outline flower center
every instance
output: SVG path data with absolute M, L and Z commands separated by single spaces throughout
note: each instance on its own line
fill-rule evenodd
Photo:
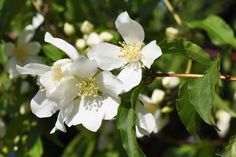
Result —
M 121 44 L 121 48 L 120 48 L 122 53 L 117 56 L 124 59 L 128 62 L 128 63 L 138 61 L 140 58 L 140 53 L 141 45 L 138 44 L 134 42 L 124 43 L 126 42 L 119 42 L 120 46 Z
M 27 59 L 28 53 L 27 48 L 23 45 L 19 46 L 16 48 L 16 58 L 20 61 L 25 61 Z
M 79 92 L 78 92 L 77 96 L 82 97 L 82 96 L 87 97 L 91 97 L 96 98 L 98 96 L 99 92 L 99 88 L 96 82 L 96 79 L 94 78 L 89 78 L 81 81 L 77 84 L 76 85 L 77 88 L 79 88 Z

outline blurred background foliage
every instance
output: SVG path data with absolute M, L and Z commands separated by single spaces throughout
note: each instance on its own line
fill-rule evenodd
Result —
M 59 37 L 75 45 L 77 38 L 83 38 L 83 34 L 80 30 L 82 23 L 86 20 L 90 21 L 94 26 L 94 30 L 99 33 L 103 31 L 109 31 L 113 36 L 111 42 L 117 44 L 120 39 L 113 23 L 120 12 L 127 11 L 133 19 L 137 20 L 144 27 L 146 43 L 154 39 L 159 43 L 167 39 L 181 37 L 199 45 L 213 57 L 218 53 L 222 55 L 221 70 L 221 74 L 236 75 L 236 58 L 234 33 L 236 29 L 236 0 L 172 0 L 170 1 L 176 11 L 183 21 L 183 25 L 178 25 L 166 7 L 162 0 L 36 0 L 0 0 L 0 34 L 1 38 L 0 65 L 0 117 L 4 124 L 0 124 L 0 157 L 42 157 L 56 156 L 69 157 L 125 157 L 126 154 L 122 146 L 119 133 L 114 122 L 104 122 L 101 129 L 96 133 L 90 132 L 80 126 L 73 127 L 69 128 L 67 133 L 57 132 L 52 135 L 48 134 L 53 127 L 56 120 L 56 114 L 52 118 L 40 119 L 31 113 L 29 105 L 30 100 L 35 94 L 38 89 L 35 78 L 31 77 L 21 77 L 10 79 L 5 68 L 8 58 L 3 50 L 3 45 L 8 41 L 14 42 L 17 37 L 32 20 L 32 19 L 38 11 L 44 15 L 45 21 L 36 32 L 33 41 L 37 41 L 42 44 L 42 48 L 39 54 L 47 64 L 51 65 L 55 60 L 66 57 L 61 51 L 52 46 L 45 44 L 43 38 L 46 31 L 50 32 L 55 36 Z M 222 82 L 222 93 L 218 93 L 218 97 L 216 100 L 217 108 L 226 110 L 232 117 L 229 130 L 224 137 L 220 137 L 215 129 L 207 125 L 201 119 L 199 122 L 198 134 L 193 136 L 186 130 L 179 117 L 175 106 L 178 93 L 178 87 L 167 89 L 163 86 L 160 79 L 157 79 L 148 86 L 142 92 L 150 97 L 153 90 L 157 88 L 165 91 L 166 95 L 161 104 L 161 108 L 168 107 L 172 110 L 164 113 L 169 115 L 169 122 L 159 133 L 138 139 L 138 143 L 148 157 L 212 157 L 221 154 L 226 157 L 236 157 L 235 153 L 236 145 L 233 138 L 229 139 L 235 134 L 236 128 L 235 112 L 236 110 L 236 82 Z M 180 55 L 173 56 L 166 53 L 156 62 L 154 68 L 163 73 L 171 72 L 184 73 L 188 63 L 188 59 Z M 203 73 L 206 69 L 198 63 L 193 62 L 191 73 Z M 64 30 L 64 23 L 71 23 L 75 28 L 75 33 L 68 35 Z M 167 27 L 173 27 L 179 31 L 173 34 L 167 31 Z M 204 23 L 204 19 L 209 18 L 212 15 L 216 15 L 222 18 L 214 18 Z M 85 49 L 77 48 L 82 53 L 86 53 Z M 226 151 L 223 149 L 227 144 Z M 228 25 L 225 28 L 225 21 Z

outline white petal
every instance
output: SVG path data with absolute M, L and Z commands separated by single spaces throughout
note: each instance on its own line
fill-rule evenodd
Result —
M 103 100 L 103 102 L 102 107 L 105 108 L 105 114 L 104 119 L 106 120 L 110 120 L 112 119 L 117 115 L 118 109 L 120 102 L 120 98 L 118 97 L 113 97 L 105 96 Z
M 35 55 L 39 53 L 41 46 L 39 42 L 31 42 L 26 45 L 27 50 L 30 55 Z
M 162 79 L 162 85 L 166 88 L 168 89 L 173 88 L 179 85 L 180 83 L 180 79 L 177 77 L 166 77 Z
M 30 55 L 30 57 L 29 55 L 24 64 L 24 65 L 30 63 L 43 63 L 43 61 L 41 57 L 39 56 L 34 55 Z
M 124 92 L 126 92 L 130 90 L 134 87 L 138 85 L 140 82 L 142 78 L 142 71 L 141 66 L 139 62 L 135 62 L 128 64 L 119 74 L 117 77 L 117 78 L 122 81 L 125 87 L 124 90 Z
M 35 33 L 35 31 L 33 30 L 24 30 L 22 33 L 22 35 L 21 33 L 17 41 L 17 45 L 23 45 L 29 42 L 33 37 Z
M 41 64 L 35 63 L 30 63 L 22 67 L 18 65 L 16 65 L 16 68 L 19 72 L 21 74 L 38 75 L 41 75 L 46 72 L 50 71 L 52 69 L 49 66 Z
M 55 126 L 51 131 L 50 134 L 56 133 L 54 132 L 57 130 L 59 130 L 63 132 L 66 132 L 66 129 L 64 125 L 64 118 L 61 113 L 62 112 L 59 112 L 57 120 Z
M 162 52 L 159 46 L 157 45 L 155 40 L 151 42 L 144 47 L 141 51 L 142 58 L 141 59 L 143 64 L 148 68 L 150 68 L 153 63 L 155 59 L 162 55 Z
M 145 95 L 141 94 L 139 94 L 139 98 L 138 96 L 139 100 L 140 100 L 145 104 L 153 104 L 153 102 L 151 98 Z
M 47 71 L 49 72 L 44 73 L 40 76 L 39 81 L 42 85 L 44 87 L 45 87 L 47 94 L 47 96 L 50 96 L 52 92 L 54 92 L 56 88 L 56 83 L 52 80 L 51 75 L 51 71 Z
M 142 27 L 139 23 L 135 21 L 130 18 L 127 12 L 122 12 L 118 17 L 115 22 L 116 27 L 118 31 L 121 35 L 125 41 L 126 42 L 135 42 L 141 44 L 143 42 L 144 38 L 144 31 Z
M 103 118 L 105 114 L 104 106 L 103 108 L 102 105 L 103 105 L 102 98 L 100 97 L 95 98 L 97 99 L 88 99 L 82 98 L 79 105 L 79 112 L 73 119 L 69 125 L 74 125 L 81 124 L 86 128 L 91 131 L 96 132 L 100 127 L 102 123 Z
M 138 119 L 137 123 L 138 127 L 139 127 L 143 129 L 149 134 L 154 131 L 154 130 L 156 127 L 155 119 L 153 115 L 146 110 L 143 105 L 139 102 L 136 105 L 136 114 Z
M 56 90 L 55 90 L 51 93 L 50 94 L 50 98 L 59 104 L 62 105 L 69 103 L 75 98 L 78 92 L 78 87 L 77 89 L 76 85 L 78 82 L 78 80 L 72 77 L 65 77 L 67 78 L 63 78 L 59 84 L 57 85 Z
M 10 75 L 9 77 L 10 77 L 11 79 L 16 77 L 20 74 L 19 73 L 16 68 L 16 61 L 14 57 L 10 58 L 10 59 L 7 63 L 6 67 Z
M 106 43 L 101 43 L 97 45 L 90 50 L 87 55 L 88 55 L 89 59 L 94 59 L 97 63 L 99 67 L 100 68 L 104 70 L 108 70 L 109 71 L 118 68 L 122 66 L 127 62 L 121 58 L 118 57 L 121 52 L 120 51 L 120 47 L 116 46 L 112 44 Z
M 33 16 L 32 24 L 34 28 L 35 29 L 36 29 L 43 23 L 44 19 L 44 18 L 41 14 L 37 13 L 37 14 L 34 18 Z
M 30 104 L 32 112 L 38 117 L 41 118 L 50 117 L 58 110 L 58 106 L 57 104 L 46 97 L 46 93 L 44 92 L 38 91 L 38 93 L 32 98 L 34 99 L 32 99 Z
M 162 115 L 160 110 L 158 109 L 155 113 L 154 115 L 156 123 L 156 128 L 154 129 L 154 133 L 157 133 L 163 129 L 169 121 L 169 116 L 164 116 Z
M 79 54 L 75 48 L 70 44 L 63 40 L 59 38 L 54 38 L 51 34 L 47 32 L 45 35 L 45 36 L 44 40 L 49 43 L 50 43 L 63 51 L 73 60 L 76 60 L 79 56 Z
M 16 49 L 14 44 L 10 42 L 9 42 L 5 44 L 4 47 L 4 52 L 8 55 L 6 56 L 11 56 L 15 54 L 15 49 Z
M 99 73 L 96 77 L 97 82 L 100 90 L 105 93 L 111 95 L 116 96 L 120 94 L 124 88 L 124 86 L 122 82 L 110 72 L 106 71 L 102 71 L 104 72 Z
M 88 78 L 93 77 L 96 73 L 98 69 L 96 61 L 87 59 L 86 57 L 82 56 L 81 56 L 71 64 L 71 70 L 72 74 L 76 75 L 77 77 L 84 78 Z

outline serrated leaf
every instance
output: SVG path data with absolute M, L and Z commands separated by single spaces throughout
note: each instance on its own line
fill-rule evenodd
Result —
M 188 131 L 189 132 L 192 134 L 196 134 L 198 130 L 199 126 L 199 122 L 200 118 L 196 111 L 195 110 L 194 106 L 190 102 L 188 87 L 190 81 L 188 81 L 184 83 L 179 90 L 179 93 L 176 105 L 177 105 L 177 110 L 180 118 L 182 122 Z
M 164 54 L 168 54 L 181 55 L 193 60 L 205 66 L 208 66 L 211 61 L 211 58 L 206 51 L 204 51 L 201 47 L 196 44 L 193 43 L 189 41 L 185 41 L 182 39 L 175 39 L 177 40 L 168 41 L 166 40 L 161 42 L 159 45 L 161 47 L 162 51 Z
M 185 23 L 191 28 L 197 28 L 205 30 L 213 43 L 216 45 L 223 45 L 228 44 L 236 48 L 236 39 L 234 35 L 234 32 L 230 27 L 223 19 L 219 17 L 214 15 L 210 15 L 205 19 L 204 20 L 192 21 Z
M 54 61 L 56 61 L 62 58 L 63 58 L 64 54 L 64 52 L 52 45 L 48 44 L 47 44 L 42 47 L 42 48 L 44 52 L 45 55 L 50 59 Z
M 219 57 L 213 61 L 208 69 L 206 74 L 201 78 L 193 79 L 191 79 L 189 84 L 188 87 L 190 99 L 190 101 L 194 106 L 196 110 L 200 116 L 207 124 L 216 126 L 215 125 L 215 121 L 212 113 L 215 95 L 216 85 L 217 87 L 219 80 L 220 82 L 220 76 L 219 69 L 220 59 Z

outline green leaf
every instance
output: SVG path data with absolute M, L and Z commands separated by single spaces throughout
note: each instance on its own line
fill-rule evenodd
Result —
M 213 43 L 216 45 L 223 45 L 227 44 L 233 46 L 235 49 L 236 47 L 236 38 L 235 38 L 233 30 L 230 27 L 223 19 L 219 17 L 214 15 L 211 15 L 206 18 L 207 19 L 196 21 L 192 21 L 185 23 L 191 28 L 197 28 L 205 30 Z
M 56 61 L 60 59 L 64 56 L 64 52 L 52 45 L 48 44 L 47 44 L 42 47 L 45 55 L 49 58 L 54 61 Z
M 211 125 L 215 125 L 215 121 L 212 113 L 215 95 L 216 86 L 217 86 L 220 80 L 220 75 L 219 71 L 220 59 L 218 56 L 211 64 L 207 72 L 202 78 L 192 79 L 191 79 L 189 84 L 188 87 L 190 99 L 190 101 L 194 106 L 196 110 L 200 116 L 207 124 Z
M 43 154 L 43 145 L 40 137 L 38 137 L 35 143 L 31 149 L 30 148 L 29 155 L 31 157 L 41 157 Z
M 223 100 L 220 96 L 216 94 L 215 97 L 215 104 L 216 108 L 223 110 L 230 114 L 231 117 L 236 117 L 236 112 L 232 109 L 231 109 L 228 101 Z
M 196 134 L 198 130 L 199 126 L 199 122 L 200 118 L 196 111 L 195 110 L 194 105 L 190 103 L 190 99 L 189 95 L 188 86 L 190 82 L 190 80 L 186 81 L 181 87 L 179 91 L 179 93 L 176 105 L 177 105 L 177 110 L 180 118 L 182 122 L 188 131 L 192 134 Z
M 1 11 L 1 15 L 0 20 L 1 18 L 0 27 L 0 38 L 2 38 L 2 36 L 6 29 L 9 25 L 9 24 L 12 20 L 17 14 L 25 4 L 26 0 L 5 0 L 4 4 L 3 5 L 3 9 Z
M 146 157 L 146 156 L 139 147 L 137 142 L 135 129 L 136 121 L 136 117 L 135 110 L 134 110 L 138 97 L 138 96 L 142 89 L 144 84 L 142 82 L 140 85 L 130 92 L 132 92 L 131 96 L 129 93 L 122 95 L 121 104 L 119 108 L 118 113 L 116 120 L 116 122 L 117 126 L 120 131 L 122 144 L 127 153 L 129 157 Z
M 177 40 L 168 41 L 166 40 L 161 42 L 159 45 L 161 47 L 162 51 L 164 54 L 168 54 L 181 55 L 193 60 L 205 66 L 208 66 L 211 61 L 211 58 L 206 51 L 204 51 L 201 47 L 196 44 L 193 43 L 189 41 L 185 41 L 182 39 L 175 39 Z
M 236 137 L 234 136 L 232 137 L 231 138 L 228 144 L 225 148 L 223 154 L 220 156 L 225 157 L 236 157 Z
M 3 46 L 1 43 L 0 48 L 0 63 L 2 64 L 6 64 L 7 60 L 7 57 L 3 51 Z

